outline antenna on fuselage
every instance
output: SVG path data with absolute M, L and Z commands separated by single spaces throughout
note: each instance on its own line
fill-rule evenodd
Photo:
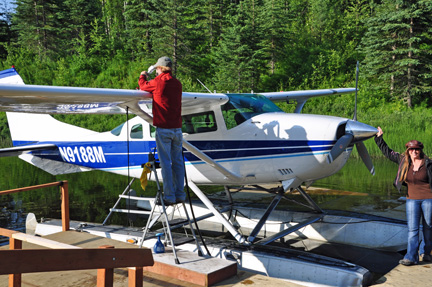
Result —
M 358 83 L 359 67 L 359 63 L 357 60 L 356 71 L 356 77 L 355 94 L 355 106 L 353 120 L 356 121 L 357 121 L 357 99 Z
M 197 80 L 209 93 L 213 93 L 200 81 L 197 77 Z

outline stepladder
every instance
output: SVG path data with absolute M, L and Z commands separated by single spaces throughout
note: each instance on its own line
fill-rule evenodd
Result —
M 158 175 L 156 169 L 159 168 L 159 162 L 155 159 L 154 154 L 150 153 L 149 156 L 149 161 L 146 165 L 150 170 L 150 176 L 153 175 L 157 188 L 157 192 L 146 225 L 143 230 L 143 234 L 139 245 L 141 248 L 145 240 L 156 237 L 150 233 L 156 234 L 163 233 L 163 245 L 171 247 L 176 265 L 180 263 L 176 247 L 186 243 L 195 242 L 197 251 L 199 256 L 202 256 L 202 251 L 190 218 L 185 202 L 182 202 L 167 206 L 163 199 L 163 192 L 159 182 Z M 174 236 L 172 230 L 184 228 L 181 236 L 178 235 Z

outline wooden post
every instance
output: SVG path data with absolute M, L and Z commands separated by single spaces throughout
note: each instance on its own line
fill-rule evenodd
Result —
M 22 275 L 20 274 L 9 274 L 9 287 L 21 287 L 22 277 Z M 9 245 L 11 250 L 23 249 L 22 248 L 22 241 L 20 240 L 15 239 L 11 237 L 9 239 Z
M 68 231 L 70 228 L 69 209 L 69 205 L 68 186 L 68 182 L 66 181 L 62 181 L 60 186 L 62 197 L 61 209 L 62 217 L 62 231 Z
M 97 287 L 113 287 L 114 277 L 113 279 L 114 273 L 114 269 L 112 268 L 107 268 L 103 269 L 98 269 L 97 272 Z M 107 245 L 103 245 L 98 248 L 107 249 L 114 248 L 114 246 Z
M 128 269 L 128 287 L 143 287 L 143 267 L 131 267 L 129 268 Z

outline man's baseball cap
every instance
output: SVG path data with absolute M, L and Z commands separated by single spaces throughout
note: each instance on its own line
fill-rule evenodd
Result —
M 160 58 L 159 58 L 156 64 L 154 65 L 155 67 L 162 66 L 171 68 L 172 66 L 172 61 L 169 57 L 165 56 Z

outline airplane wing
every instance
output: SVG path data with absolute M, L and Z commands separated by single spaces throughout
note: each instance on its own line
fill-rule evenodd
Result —
M 152 94 L 139 90 L 95 88 L 66 87 L 33 85 L 25 85 L 15 69 L 11 68 L 0 72 L 0 111 L 55 114 L 60 113 L 103 113 L 107 114 L 125 113 L 126 108 L 151 124 L 153 120 L 151 110 L 148 106 L 152 101 Z M 203 112 L 212 108 L 217 105 L 224 105 L 230 98 L 225 94 L 193 93 L 183 92 L 182 97 L 182 114 L 194 112 Z M 300 112 L 305 102 L 312 97 L 354 92 L 356 89 L 333 89 L 327 90 L 298 91 L 271 93 L 260 93 L 273 101 L 287 101 L 292 99 L 297 101 L 296 112 Z M 216 169 L 229 178 L 238 178 L 238 176 L 227 170 L 185 140 L 183 146 L 196 156 Z M 18 152 L 10 150 L 4 153 Z
M 311 90 L 291 91 L 283 92 L 285 91 L 280 92 L 276 92 L 260 93 L 262 95 L 275 102 L 285 101 L 288 102 L 291 100 L 297 101 L 297 105 L 294 113 L 300 113 L 304 105 L 309 98 L 321 96 L 325 96 L 339 94 L 344 94 L 356 92 L 356 88 L 337 88 L 335 89 L 329 89 Z
M 130 109 L 135 113 L 151 123 L 151 116 L 149 116 L 149 110 L 142 107 L 151 103 L 152 94 L 139 90 L 95 88 L 66 87 L 33 85 L 24 85 L 23 81 L 14 68 L 0 72 L 0 110 L 16 112 L 47 113 L 53 114 L 60 113 L 91 113 L 112 114 L 125 113 L 126 108 Z M 295 112 L 299 113 L 308 99 L 312 97 L 351 93 L 355 92 L 356 88 L 339 88 L 335 89 L 309 90 L 281 92 L 269 92 L 260 94 L 275 102 L 295 100 L 297 104 Z M 193 112 L 202 112 L 210 109 L 216 105 L 224 105 L 229 99 L 226 94 L 216 94 L 183 92 L 182 97 L 182 113 L 185 114 Z
M 13 68 L 4 71 L 0 71 L 0 111 L 12 112 L 43 113 L 53 114 L 64 113 L 68 114 L 81 113 L 111 114 L 124 113 L 127 107 L 132 112 L 152 124 L 153 118 L 147 104 L 151 104 L 152 100 L 151 93 L 139 90 L 92 88 L 67 87 L 32 85 L 25 85 L 21 78 L 15 69 Z M 228 96 L 224 94 L 192 93 L 184 92 L 182 95 L 182 113 L 201 112 L 212 109 L 216 105 L 221 105 L 225 103 L 229 100 Z M 54 145 L 30 145 L 30 146 L 1 149 L 0 156 L 8 156 L 24 154 L 31 151 L 58 148 Z M 185 141 L 185 147 L 198 157 L 209 163 L 228 177 L 238 177 L 228 171 L 203 153 Z
M 139 90 L 97 88 L 65 87 L 53 86 L 31 85 L 25 85 L 14 68 L 0 72 L 0 111 L 59 114 L 60 113 L 82 113 L 105 114 L 112 114 L 125 113 L 126 108 L 130 108 L 133 112 L 147 120 L 151 120 L 148 114 L 149 110 L 141 107 L 147 104 L 151 104 L 152 94 L 147 92 Z M 223 94 L 189 93 L 186 92 L 182 94 L 182 113 L 188 113 L 195 110 L 204 111 L 210 109 L 215 105 L 222 105 L 228 101 L 228 96 Z

